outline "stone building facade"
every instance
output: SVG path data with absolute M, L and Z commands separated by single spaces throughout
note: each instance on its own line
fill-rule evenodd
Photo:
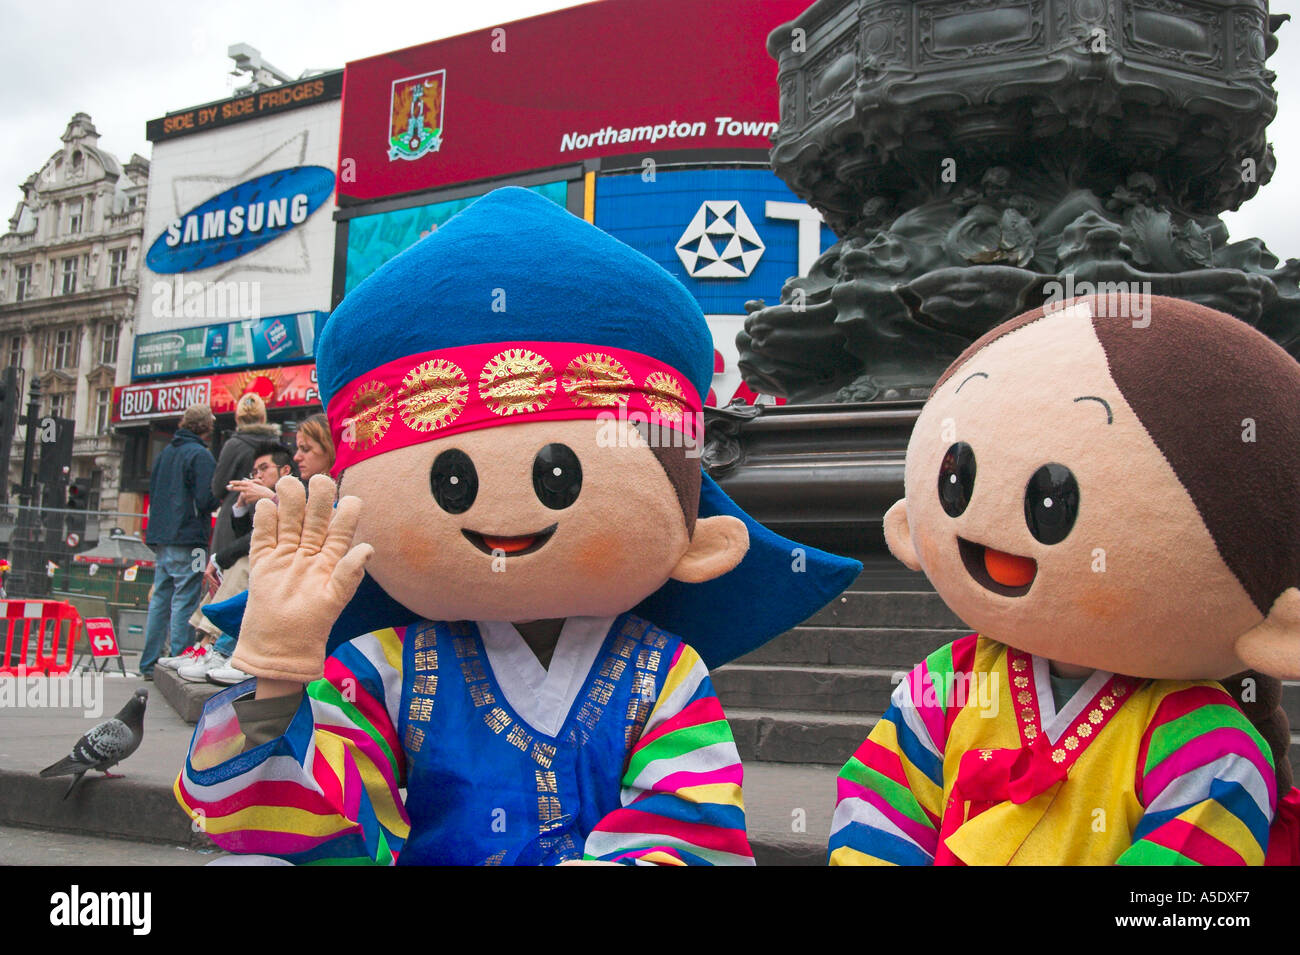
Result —
M 139 500 L 118 500 L 124 442 L 111 427 L 113 387 L 129 382 L 134 313 L 136 309 L 149 162 L 136 154 L 125 165 L 98 145 L 99 136 L 88 114 L 76 113 L 61 136 L 61 146 L 21 187 L 23 195 L 0 242 L 0 364 L 20 367 L 23 414 L 33 376 L 41 383 L 41 414 L 67 417 L 75 422 L 71 480 L 80 479 L 88 490 L 91 510 L 139 510 Z M 22 462 L 21 424 L 9 467 L 10 487 L 20 481 Z

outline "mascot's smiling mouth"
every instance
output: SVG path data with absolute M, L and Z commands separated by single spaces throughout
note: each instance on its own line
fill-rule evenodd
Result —
M 957 537 L 958 546 L 964 565 L 972 577 L 987 589 L 1002 596 L 1019 597 L 1028 592 L 1036 578 L 1037 565 L 1033 559 L 1003 552 Z
M 547 528 L 529 535 L 519 536 L 496 536 L 484 534 L 466 529 L 462 529 L 462 533 L 477 549 L 490 556 L 522 556 L 539 550 L 550 538 L 558 527 L 558 523 L 554 523 Z

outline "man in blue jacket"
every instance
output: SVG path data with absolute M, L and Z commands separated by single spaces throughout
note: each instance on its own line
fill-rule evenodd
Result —
M 207 562 L 207 547 L 211 531 L 211 513 L 221 505 L 210 489 L 216 462 L 206 445 L 216 420 L 207 404 L 187 407 L 174 438 L 155 461 L 151 474 L 149 518 L 145 542 L 155 551 L 155 573 L 140 672 L 148 680 L 167 640 L 170 655 L 179 655 L 190 640 L 189 620 L 200 602 L 202 578 Z

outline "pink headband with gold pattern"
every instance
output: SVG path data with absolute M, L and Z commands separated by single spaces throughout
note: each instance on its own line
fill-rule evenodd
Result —
M 456 433 L 520 421 L 594 418 L 603 413 L 623 411 L 633 421 L 636 413 L 651 423 L 693 434 L 703 401 L 691 383 L 675 369 L 651 357 L 622 349 L 565 342 L 523 342 L 468 345 L 428 352 L 391 361 L 350 382 L 332 398 L 327 412 L 337 452 L 334 474 L 366 458 Z

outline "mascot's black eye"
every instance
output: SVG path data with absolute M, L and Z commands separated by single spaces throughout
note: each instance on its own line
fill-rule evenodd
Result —
M 1077 481 L 1071 471 L 1063 465 L 1052 463 L 1039 468 L 1029 480 L 1025 495 L 1025 517 L 1027 526 L 1033 537 L 1042 543 L 1050 545 L 1064 540 L 1070 533 L 1077 517 L 1080 497 Z
M 959 517 L 966 509 L 972 495 L 976 472 L 975 455 L 970 445 L 962 442 L 950 446 L 941 463 L 938 484 L 938 492 L 942 507 L 950 517 Z
M 533 468 L 533 485 L 538 498 L 547 508 L 559 510 L 571 506 L 579 495 L 582 483 L 582 470 L 576 454 L 566 445 L 555 443 L 546 445 L 537 453 Z
M 432 465 L 430 479 L 433 496 L 441 508 L 451 514 L 459 514 L 468 510 L 474 502 L 478 488 L 478 478 L 473 462 L 467 454 L 460 450 L 452 449 L 440 453 Z

